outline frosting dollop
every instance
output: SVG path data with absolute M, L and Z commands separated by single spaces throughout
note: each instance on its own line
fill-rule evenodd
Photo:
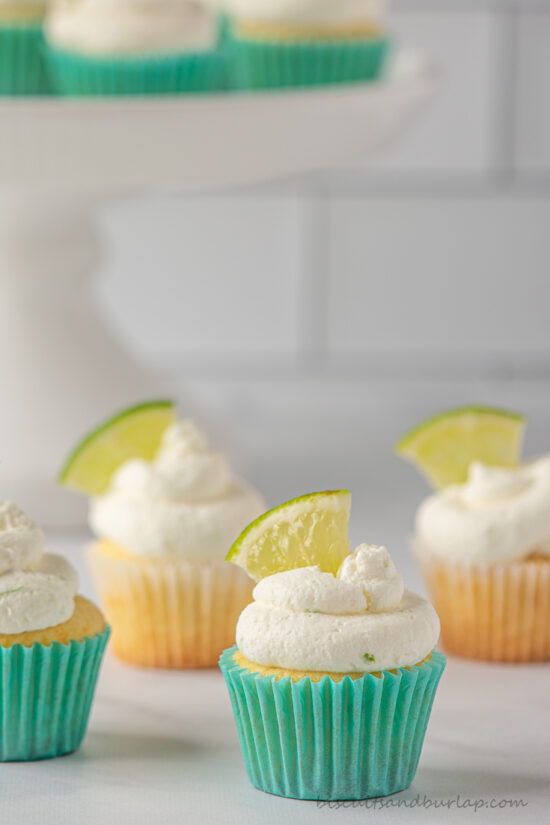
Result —
M 11 502 L 0 502 L 0 634 L 14 634 L 45 629 L 67 621 L 74 613 L 74 600 L 78 587 L 78 574 L 72 565 L 64 558 L 54 554 L 44 553 L 44 537 L 39 527 Z
M 380 19 L 387 4 L 385 0 L 206 0 L 210 5 L 226 11 L 238 18 L 255 21 L 285 22 L 306 25 L 372 22 Z
M 260 581 L 253 593 L 254 601 L 245 608 L 238 621 L 236 633 L 237 645 L 245 657 L 266 667 L 341 673 L 378 671 L 416 664 L 431 652 L 439 636 L 439 620 L 432 606 L 419 596 L 405 589 L 386 548 L 362 544 L 343 563 L 336 577 L 315 567 L 300 568 L 276 574 Z
M 234 477 L 226 460 L 220 453 L 210 448 L 205 437 L 189 419 L 175 423 L 167 429 L 154 461 L 150 463 L 139 459 L 128 460 L 116 472 L 106 493 L 91 502 L 89 522 L 91 529 L 98 537 L 112 541 L 128 552 L 151 557 L 177 557 L 208 560 L 223 558 L 234 540 L 245 527 L 265 510 L 265 503 L 261 495 L 243 481 Z
M 21 510 L 11 502 L 0 502 L 0 575 L 15 569 L 23 569 L 38 563 L 43 553 L 44 541 L 42 530 Z
M 453 485 L 427 498 L 417 512 L 415 545 L 419 553 L 430 552 L 450 561 L 483 564 L 512 561 L 535 553 L 550 554 L 550 455 L 512 469 L 487 466 L 477 462 L 471 464 L 467 482 L 461 485 Z
M 199 51 L 213 48 L 217 39 L 217 24 L 214 16 L 199 3 L 192 0 L 54 0 L 47 17 L 45 32 L 50 43 L 58 48 L 93 55 L 133 55 L 177 52 L 187 50 Z
M 337 574 L 341 579 L 359 584 L 366 599 L 366 609 L 375 612 L 391 609 L 398 606 L 404 594 L 404 584 L 386 548 L 381 546 L 362 544 L 343 561 Z

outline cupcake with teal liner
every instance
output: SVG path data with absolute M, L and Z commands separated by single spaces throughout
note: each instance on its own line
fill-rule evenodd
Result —
M 192 0 L 54 0 L 47 18 L 45 29 L 48 59 L 52 80 L 58 92 L 68 96 L 153 95 L 170 95 L 184 93 L 203 93 L 223 90 L 226 85 L 226 53 L 219 45 L 219 22 L 217 16 Z
M 12 502 L 0 502 L 0 720 L 0 761 L 26 761 L 61 756 L 77 749 L 84 738 L 103 654 L 109 635 L 109 630 L 101 613 L 91 602 L 77 594 L 78 576 L 72 565 L 60 556 L 44 552 L 44 538 L 41 530 Z
M 351 553 L 347 537 L 350 496 L 345 490 L 307 495 L 270 511 L 246 529 L 227 556 L 259 581 L 253 593 L 254 601 L 241 612 L 236 631 L 236 645 L 223 653 L 219 663 L 228 688 L 246 769 L 252 784 L 265 792 L 292 798 L 324 801 L 357 800 L 388 795 L 406 789 L 414 779 L 437 686 L 445 665 L 445 658 L 433 649 L 439 636 L 439 620 L 431 604 L 406 588 L 385 547 L 362 544 Z
M 44 56 L 43 20 L 47 7 L 47 0 L 0 0 L 0 95 L 8 96 L 23 95 L 43 95 L 49 92 L 50 88 Z
M 370 81 L 378 77 L 382 71 L 390 43 L 382 23 L 385 0 L 271 0 L 209 0 L 219 6 L 220 2 L 231 18 L 230 30 L 232 81 L 234 87 L 242 89 L 261 89 Z

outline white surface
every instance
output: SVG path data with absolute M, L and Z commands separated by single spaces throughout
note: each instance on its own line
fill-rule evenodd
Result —
M 434 93 L 438 80 L 434 67 L 420 53 L 398 52 L 386 77 L 376 82 L 299 90 L 145 99 L 0 99 L 0 185 L 14 187 L 53 187 L 57 198 L 62 196 L 64 186 L 70 190 L 86 188 L 117 194 L 127 189 L 164 188 L 192 191 L 261 182 L 313 171 L 328 170 L 361 160 L 386 140 Z
M 197 821 L 210 825 L 268 825 L 291 818 L 295 825 L 315 823 L 441 823 L 444 817 L 446 823 L 532 823 L 544 820 L 550 800 L 548 764 L 548 666 L 493 666 L 450 659 L 437 693 L 417 776 L 410 789 L 390 799 L 413 800 L 417 794 L 435 801 L 455 800 L 523 799 L 527 807 L 491 810 L 416 808 L 369 810 L 362 806 L 344 809 L 318 808 L 315 803 L 290 801 L 258 792 L 249 784 L 242 762 L 227 691 L 218 671 L 185 673 L 141 671 L 119 664 L 108 655 L 102 671 L 87 737 L 80 752 L 62 759 L 35 763 L 1 765 L 0 821 L 33 825 L 150 825 L 155 822 L 171 825 Z M 50 536 L 49 544 L 57 551 L 76 553 L 83 537 Z

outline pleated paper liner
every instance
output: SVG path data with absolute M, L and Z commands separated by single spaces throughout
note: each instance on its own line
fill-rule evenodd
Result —
M 224 90 L 227 86 L 227 75 L 226 58 L 224 50 L 138 58 L 98 58 L 77 55 L 49 47 L 47 51 L 47 59 L 54 87 L 60 95 L 71 96 L 170 95 L 184 93 L 206 93 Z
M 49 647 L 38 643 L 29 648 L 18 644 L 8 648 L 0 648 L 0 761 L 25 761 L 57 757 L 74 751 L 80 746 L 85 734 L 100 667 L 110 630 L 107 628 L 100 634 L 64 645 L 54 641 Z
M 386 38 L 371 38 L 367 40 L 294 42 L 244 39 L 235 35 L 230 45 L 231 67 L 231 86 L 236 89 L 272 89 L 290 87 L 306 87 L 319 85 L 374 80 L 380 75 L 391 43 Z
M 465 657 L 489 661 L 512 662 L 537 662 L 550 660 L 550 558 L 535 557 L 510 563 L 479 566 L 444 561 L 416 545 L 415 552 L 436 610 L 440 617 L 442 644 L 447 651 Z
M 21 95 L 42 95 L 50 93 L 51 89 L 44 57 L 44 43 L 41 25 L 20 25 L 0 26 L 0 95 L 4 96 Z
M 234 641 L 236 621 L 244 608 L 250 601 L 254 584 L 242 570 L 226 562 L 199 562 L 187 560 L 132 558 L 113 558 L 103 552 L 100 543 L 90 547 L 89 558 L 104 609 L 113 632 L 112 646 L 116 655 L 124 661 L 144 667 L 161 668 L 199 668 L 216 666 L 221 652 Z
M 246 769 L 252 784 L 263 791 L 285 797 L 314 800 L 355 800 L 388 795 L 407 788 L 415 775 L 436 689 L 445 665 L 445 658 L 435 651 L 428 660 L 417 666 L 382 672 L 379 676 L 368 674 L 356 679 L 345 676 L 339 683 L 326 676 L 317 683 L 306 677 L 295 683 L 288 677 L 280 679 L 251 672 L 236 663 L 234 657 L 237 647 L 223 652 L 220 663 L 230 695 Z

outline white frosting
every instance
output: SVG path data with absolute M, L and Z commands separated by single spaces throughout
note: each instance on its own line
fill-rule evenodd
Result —
M 312 25 L 379 22 L 387 4 L 385 0 L 206 0 L 207 4 L 229 13 L 237 18 L 256 21 L 286 22 L 301 25 Z
M 51 44 L 61 49 L 98 56 L 137 55 L 209 50 L 215 46 L 217 38 L 217 23 L 214 15 L 198 3 L 191 0 L 54 0 L 48 15 L 45 29 L 47 38 Z
M 15 569 L 23 569 L 39 562 L 43 552 L 43 534 L 41 530 L 27 515 L 11 502 L 0 502 L 0 575 Z
M 426 499 L 419 508 L 416 519 L 416 546 L 419 552 L 430 552 L 450 561 L 483 564 L 510 561 L 524 557 L 533 552 L 550 554 L 550 455 L 514 469 L 507 469 L 486 466 L 476 462 L 471 465 L 466 484 L 450 486 Z
M 12 502 L 1 502 L 0 507 L 0 634 L 13 634 L 40 630 L 60 624 L 70 619 L 74 611 L 74 598 L 78 589 L 78 574 L 68 560 L 53 554 L 44 554 L 44 540 L 42 531 Z
M 156 457 L 152 464 L 138 459 L 126 462 L 116 472 L 106 493 L 91 502 L 90 527 L 98 537 L 110 540 L 131 553 L 153 557 L 180 557 L 201 560 L 215 560 L 225 557 L 231 545 L 245 527 L 265 510 L 265 501 L 253 488 L 233 476 L 224 456 L 209 448 L 203 436 L 190 421 L 181 421 L 168 428 Z
M 391 609 L 399 605 L 404 593 L 404 584 L 386 548 L 374 545 L 362 544 L 344 560 L 337 574 L 339 578 L 351 582 L 357 582 L 361 587 L 366 599 L 366 609 L 375 612 Z
M 362 544 L 343 563 L 336 577 L 315 567 L 301 568 L 273 575 L 262 580 L 253 591 L 254 602 L 247 606 L 239 618 L 236 633 L 237 645 L 245 657 L 258 664 L 288 669 L 343 673 L 352 672 L 370 672 L 412 665 L 422 660 L 431 652 L 439 636 L 439 620 L 432 606 L 420 596 L 405 590 L 386 548 Z

